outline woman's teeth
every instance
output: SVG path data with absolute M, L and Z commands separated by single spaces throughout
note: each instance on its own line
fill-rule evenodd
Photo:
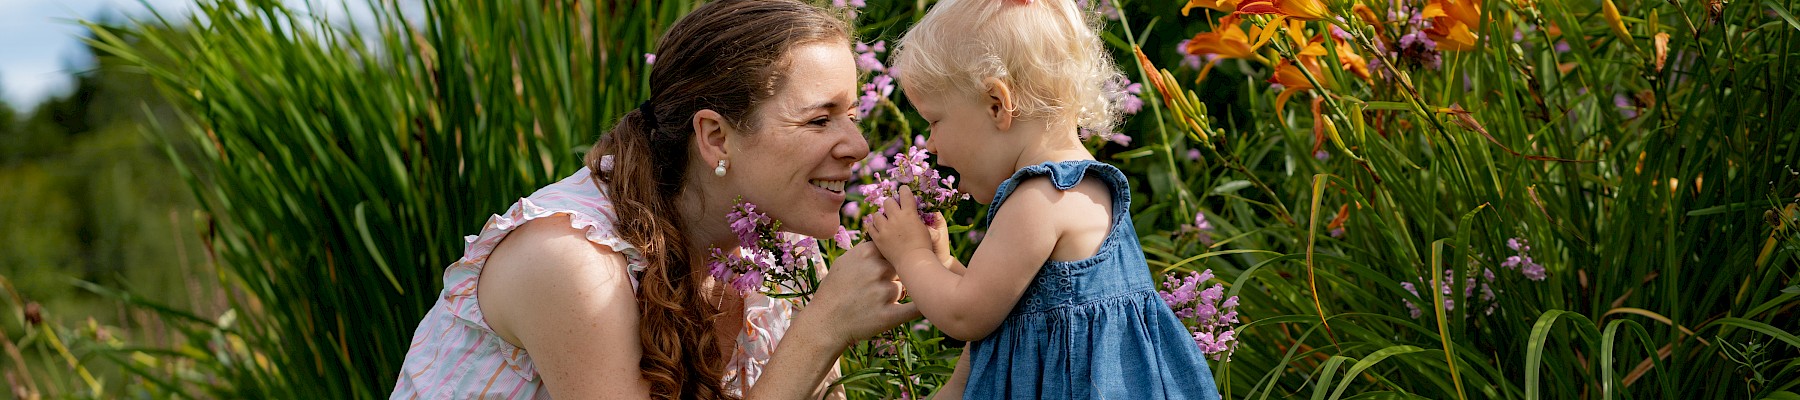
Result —
M 840 193 L 844 191 L 846 181 L 838 180 L 839 181 L 816 180 L 817 179 L 808 181 L 814 186 L 819 187 L 833 192 Z

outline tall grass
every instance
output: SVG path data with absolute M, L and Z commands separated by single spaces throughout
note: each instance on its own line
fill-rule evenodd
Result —
M 1334 68 L 1312 77 L 1339 89 L 1304 93 L 1277 110 L 1267 64 L 1227 60 L 1198 85 L 1173 45 L 1214 24 L 1217 14 L 1181 17 L 1176 1 L 1114 2 L 1124 18 L 1109 22 L 1105 35 L 1124 69 L 1139 82 L 1170 68 L 1175 92 L 1198 89 L 1187 106 L 1172 107 L 1147 83 L 1144 108 L 1125 125 L 1131 145 L 1094 142 L 1096 152 L 1131 175 L 1140 236 L 1154 272 L 1212 269 L 1241 301 L 1240 345 L 1230 361 L 1212 364 L 1227 398 L 1755 398 L 1792 396 L 1800 376 L 1800 318 L 1795 318 L 1800 250 L 1792 208 L 1800 187 L 1792 162 L 1800 159 L 1800 45 L 1791 1 L 1678 2 L 1624 1 L 1625 36 L 1611 31 L 1599 2 L 1488 2 L 1476 50 L 1445 53 L 1441 69 L 1391 69 L 1390 77 L 1361 82 Z M 589 142 L 645 93 L 643 53 L 667 25 L 694 5 L 688 2 L 573 2 L 425 1 L 418 9 L 377 1 L 373 26 L 335 24 L 265 1 L 202 0 L 197 15 L 155 23 L 193 28 L 101 37 L 95 45 L 137 65 L 190 111 L 181 134 L 207 144 L 196 155 L 170 151 L 211 220 L 210 250 L 227 272 L 218 281 L 234 298 L 228 316 L 200 315 L 138 301 L 179 322 L 191 344 L 173 350 L 104 345 L 98 352 L 133 370 L 158 397 L 381 398 L 390 388 L 413 327 L 437 294 L 440 272 L 489 213 L 575 169 Z M 928 3 L 876 2 L 860 11 L 864 39 L 894 38 Z M 865 130 L 880 148 L 907 141 L 924 125 L 899 102 L 871 117 Z M 893 397 L 891 367 L 856 355 L 846 361 L 855 398 Z M 1548 277 L 1538 282 L 1503 266 L 1513 238 L 1525 238 Z M 929 388 L 954 360 L 927 356 L 905 366 Z M 1347 16 L 1342 24 L 1362 55 L 1382 33 Z M 1493 304 L 1462 296 L 1483 269 L 1495 271 Z M 914 332 L 929 354 L 943 356 L 942 340 L 927 329 Z M 1670 33 L 1665 67 L 1654 66 L 1655 34 Z M 1262 54 L 1270 61 L 1292 56 L 1295 49 L 1279 40 Z M 1328 134 L 1325 159 L 1314 157 L 1315 127 Z M 1213 230 L 1183 229 L 1205 213 Z M 1629 110 L 1616 106 L 1613 94 L 1629 94 Z M 1351 3 L 1336 2 L 1330 10 L 1348 16 Z M 973 244 L 959 234 L 957 248 L 966 254 Z M 979 210 L 964 206 L 963 225 Z M 1385 14 L 1388 2 L 1366 3 Z
M 580 155 L 618 112 L 635 103 L 644 86 L 641 57 L 656 32 L 692 6 L 684 3 L 589 3 L 533 7 L 498 1 L 427 1 L 411 9 L 394 2 L 369 2 L 374 25 L 330 21 L 274 2 L 201 1 L 195 15 L 157 23 L 192 27 L 176 34 L 103 37 L 96 45 L 126 60 L 149 60 L 159 53 L 180 55 L 181 63 L 141 63 L 144 72 L 193 110 L 188 130 L 167 134 L 191 136 L 208 145 L 198 156 L 180 157 L 181 177 L 213 218 L 212 252 L 230 272 L 220 283 L 243 295 L 234 297 L 235 323 L 177 313 L 193 324 L 194 347 L 217 351 L 191 355 L 207 359 L 198 375 L 173 375 L 170 387 L 200 386 L 208 395 L 239 398 L 376 398 L 390 391 L 412 330 L 441 289 L 441 270 L 460 253 L 463 236 L 519 197 L 580 167 Z M 226 348 L 206 344 L 212 339 L 240 345 Z

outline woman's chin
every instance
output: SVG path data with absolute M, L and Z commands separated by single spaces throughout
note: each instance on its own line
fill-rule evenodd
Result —
M 816 238 L 831 238 L 842 226 L 835 212 L 831 212 L 822 217 L 815 217 L 783 222 L 782 231 L 799 234 Z

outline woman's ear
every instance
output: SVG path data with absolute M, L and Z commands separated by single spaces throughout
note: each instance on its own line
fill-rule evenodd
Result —
M 985 104 L 996 129 L 1000 131 L 1006 131 L 1010 129 L 1017 110 L 1012 98 L 1010 88 L 1006 83 L 995 77 L 988 77 L 983 81 L 986 88 L 984 96 Z
M 721 160 L 728 160 L 730 156 L 730 148 L 728 144 L 732 128 L 718 112 L 708 109 L 702 109 L 694 114 L 692 121 L 694 135 L 694 142 L 698 150 L 698 155 L 703 163 L 708 166 L 715 165 Z

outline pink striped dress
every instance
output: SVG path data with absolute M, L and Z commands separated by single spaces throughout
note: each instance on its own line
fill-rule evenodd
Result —
M 587 240 L 609 247 L 627 258 L 634 288 L 644 266 L 637 248 L 616 236 L 613 223 L 617 218 L 610 200 L 606 199 L 586 167 L 564 179 L 545 187 L 512 205 L 505 214 L 491 216 L 478 235 L 468 236 L 463 256 L 445 269 L 444 290 L 416 330 L 391 399 L 528 399 L 549 398 L 549 394 L 535 370 L 529 352 L 505 342 L 485 323 L 477 299 L 477 281 L 488 257 L 509 232 L 531 220 L 566 213 L 573 228 L 585 231 Z M 789 301 L 753 294 L 745 298 L 745 330 L 738 335 L 736 350 L 726 370 L 725 384 L 734 393 L 754 382 L 789 324 L 795 306 Z

